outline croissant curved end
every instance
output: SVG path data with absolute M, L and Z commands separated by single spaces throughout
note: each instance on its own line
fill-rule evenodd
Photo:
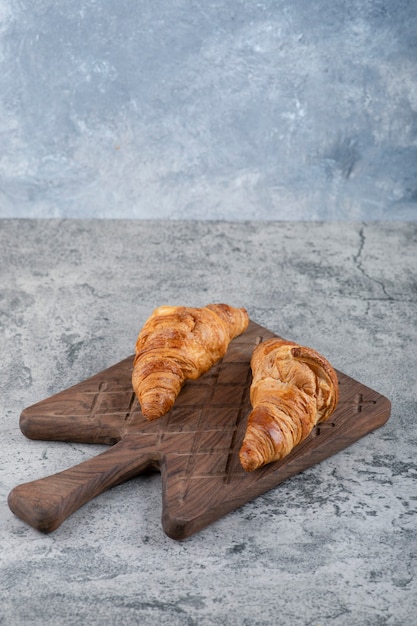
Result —
M 169 411 L 172 406 L 174 402 L 167 408 L 167 403 L 161 404 L 157 404 L 154 399 L 150 399 L 147 401 L 142 399 L 140 403 L 142 415 L 149 421 L 152 421 L 161 417 Z
M 273 458 L 266 458 L 260 452 L 260 450 L 270 448 L 270 441 L 260 435 L 259 438 L 260 442 L 254 441 L 244 441 L 239 452 L 239 458 L 242 468 L 247 472 L 251 472 L 273 461 L 279 460 L 283 455 L 278 452 L 275 454 Z M 271 457 L 273 453 L 269 452 Z
M 265 414 L 263 407 L 258 407 L 251 412 L 248 418 L 249 423 L 239 453 L 240 463 L 244 470 L 250 472 L 260 467 L 273 460 L 277 460 L 284 454 L 282 436 L 273 427 L 269 429 L 268 424 L 255 424 L 260 415 Z
M 250 472 L 255 470 L 259 465 L 258 459 L 254 456 L 252 448 L 248 445 L 244 445 L 241 449 L 239 455 L 240 462 L 242 467 L 246 472 Z
M 330 362 L 322 355 L 313 349 L 305 346 L 295 346 L 291 351 L 294 357 L 305 362 L 320 376 L 327 380 L 332 392 L 330 396 L 328 404 L 319 421 L 326 421 L 334 411 L 338 403 L 339 397 L 339 387 L 337 374 Z

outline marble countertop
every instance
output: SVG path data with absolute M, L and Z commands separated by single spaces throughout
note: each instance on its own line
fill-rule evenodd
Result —
M 7 625 L 112 624 L 227 626 L 320 626 L 369 625 L 412 626 L 417 605 L 416 549 L 417 541 L 415 484 L 417 333 L 417 223 L 363 223 L 80 220 L 0 220 L 1 390 L 2 462 L 0 466 L 0 623 Z M 290 479 L 182 542 L 167 538 L 161 527 L 161 480 L 158 474 L 138 478 L 111 489 L 84 506 L 49 535 L 41 534 L 14 516 L 7 506 L 7 495 L 15 485 L 63 470 L 102 451 L 103 446 L 27 440 L 18 429 L 21 410 L 92 375 L 130 355 L 140 326 L 156 306 L 166 303 L 199 306 L 215 301 L 246 307 L 252 319 L 276 333 L 320 350 L 338 369 L 392 400 L 392 414 L 387 424 L 336 455 Z

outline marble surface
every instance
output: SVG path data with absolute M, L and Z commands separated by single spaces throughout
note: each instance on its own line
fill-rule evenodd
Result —
M 288 626 L 413 626 L 417 604 L 416 451 L 417 223 L 298 223 L 88 220 L 0 220 L 0 312 L 2 461 L 0 465 L 0 623 L 9 626 L 169 624 L 173 626 Z M 247 307 L 251 318 L 284 337 L 318 348 L 340 370 L 392 400 L 392 415 L 387 424 L 344 451 L 298 475 L 184 541 L 169 540 L 161 528 L 161 483 L 159 474 L 134 479 L 99 496 L 79 510 L 51 535 L 41 534 L 17 519 L 7 507 L 7 495 L 15 485 L 63 470 L 104 450 L 102 446 L 27 440 L 17 425 L 22 409 L 96 373 L 130 355 L 139 329 L 155 306 L 165 303 L 201 306 L 214 300 Z
M 417 3 L 413 0 L 273 0 L 155 1 L 119 0 L 0 0 L 0 217 L 89 217 L 289 220 L 294 219 L 415 220 L 417 213 L 417 53 L 416 49 Z

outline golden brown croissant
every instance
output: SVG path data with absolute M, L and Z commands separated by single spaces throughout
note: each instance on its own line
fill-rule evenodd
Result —
M 245 471 L 252 471 L 266 464 L 283 458 L 301 441 L 309 434 L 317 423 L 327 420 L 336 407 L 339 395 L 337 377 L 333 368 L 327 360 L 313 349 L 276 338 L 272 338 L 258 345 L 252 354 L 251 365 L 253 377 L 250 392 L 250 397 L 253 409 L 249 416 L 243 443 L 240 450 L 240 462 Z
M 238 309 L 225 304 L 210 304 L 202 308 L 194 308 L 182 306 L 162 306 L 156 309 L 145 323 L 137 339 L 132 380 L 133 387 L 141 406 L 142 414 L 149 420 L 159 418 L 171 409 L 186 379 L 196 379 L 211 368 L 226 352 L 230 341 L 246 329 L 249 321 L 247 311 L 242 308 Z

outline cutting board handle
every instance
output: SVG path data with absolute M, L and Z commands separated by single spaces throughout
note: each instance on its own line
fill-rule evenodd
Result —
M 15 515 L 36 529 L 43 532 L 51 532 L 60 526 L 64 520 L 83 505 L 104 491 L 136 476 L 149 469 L 158 469 L 159 461 L 155 459 L 155 453 L 144 454 L 143 447 L 136 437 L 126 436 L 105 452 L 71 468 L 50 476 L 17 486 L 9 494 L 8 503 L 11 510 Z

